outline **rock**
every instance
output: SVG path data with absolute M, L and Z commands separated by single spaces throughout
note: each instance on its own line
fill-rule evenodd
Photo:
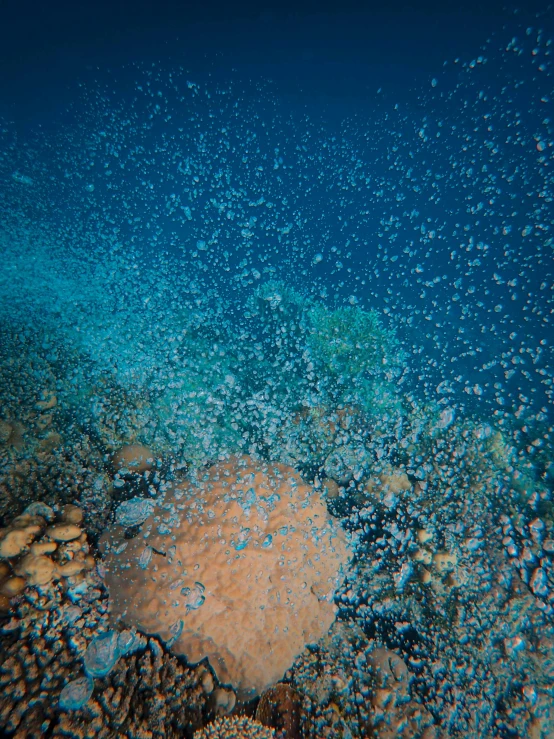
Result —
M 83 513 L 81 509 L 77 506 L 70 504 L 68 504 L 63 507 L 62 514 L 62 519 L 65 523 L 77 525 L 81 524 L 83 520 Z
M 24 511 L 23 515 L 34 516 L 39 516 L 48 521 L 54 520 L 55 515 L 53 509 L 45 503 L 41 502 L 32 502 Z
M 202 675 L 201 682 L 202 688 L 204 692 L 208 695 L 212 693 L 214 689 L 214 682 L 212 674 L 209 670 L 205 670 Z
M 213 700 L 216 713 L 221 714 L 230 714 L 234 709 L 236 702 L 236 696 L 233 690 L 227 690 L 223 688 L 217 688 L 213 693 Z
M 300 739 L 301 734 L 300 721 L 301 696 L 293 687 L 284 683 L 277 683 L 262 694 L 255 716 L 257 720 L 265 726 L 271 727 L 284 734 L 287 739 Z

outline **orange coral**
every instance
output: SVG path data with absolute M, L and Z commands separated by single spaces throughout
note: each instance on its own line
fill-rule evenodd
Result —
M 187 482 L 168 493 L 165 500 L 146 521 L 140 534 L 132 540 L 124 540 L 124 528 L 116 526 L 102 538 L 107 551 L 106 576 L 112 602 L 113 615 L 145 632 L 161 636 L 173 651 L 196 663 L 207 656 L 221 681 L 232 683 L 243 697 L 258 693 L 281 678 L 307 643 L 316 642 L 328 629 L 336 615 L 332 597 L 342 565 L 347 562 L 348 552 L 341 529 L 334 523 L 316 492 L 290 467 L 278 464 L 262 465 L 245 456 L 212 467 L 195 483 Z

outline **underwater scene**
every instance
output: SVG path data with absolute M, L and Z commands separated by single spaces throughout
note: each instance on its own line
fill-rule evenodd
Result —
M 88 69 L 63 103 L 22 127 L 4 111 L 0 126 L 0 736 L 154 739 L 545 739 L 554 737 L 554 53 L 551 14 L 521 25 L 516 14 L 465 56 L 447 58 L 411 92 L 371 84 L 370 117 L 340 100 L 314 101 L 283 93 L 273 81 L 236 72 L 200 75 L 169 59 L 125 59 L 119 67 Z

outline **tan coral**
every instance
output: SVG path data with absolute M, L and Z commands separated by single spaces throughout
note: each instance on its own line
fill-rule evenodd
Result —
M 36 424 L 37 428 L 41 431 L 43 431 L 51 425 L 53 421 L 53 414 L 46 414 L 41 416 L 37 419 Z
M 392 651 L 383 647 L 378 647 L 372 651 L 369 661 L 375 678 L 374 690 L 371 699 L 375 735 L 383 739 L 409 739 L 417 735 L 425 739 L 436 739 L 436 733 L 432 723 L 432 718 L 425 708 L 411 698 L 409 687 L 410 674 L 404 661 Z
M 5 596 L 11 598 L 17 595 L 23 591 L 26 585 L 26 580 L 22 577 L 15 576 L 9 578 L 2 583 L 0 587 L 0 593 Z
M 45 585 L 52 581 L 56 576 L 56 563 L 48 557 L 43 555 L 38 555 L 28 554 L 23 557 L 15 568 L 16 574 L 23 576 L 30 585 Z
M 135 472 L 143 472 L 152 468 L 155 457 L 154 453 L 146 446 L 139 444 L 130 444 L 122 447 L 113 454 L 112 463 L 115 469 L 118 470 L 125 468 Z
M 328 478 L 323 481 L 323 490 L 324 494 L 328 500 L 332 500 L 338 498 L 340 495 L 340 489 L 338 483 L 334 480 Z
M 77 560 L 73 560 L 61 565 L 57 565 L 57 571 L 61 576 L 66 577 L 71 577 L 76 575 L 82 572 L 85 568 L 85 562 Z
M 38 441 L 37 454 L 42 459 L 44 459 L 50 455 L 56 448 L 60 446 L 62 442 L 62 438 L 60 434 L 52 430 L 48 435 Z
M 21 423 L 12 421 L 0 420 L 0 443 L 20 449 L 22 448 L 24 440 L 23 438 L 25 430 Z
M 234 684 L 242 697 L 258 693 L 278 680 L 307 644 L 316 642 L 330 627 L 336 611 L 332 598 L 342 568 L 349 556 L 341 528 L 333 522 L 320 498 L 311 487 L 307 486 L 293 468 L 278 464 L 262 465 L 245 456 L 211 467 L 196 485 L 186 484 L 167 494 L 163 507 L 157 507 L 137 537 L 126 541 L 123 528 L 116 526 L 103 537 L 102 545 L 107 548 L 106 567 L 114 617 L 147 633 L 160 635 L 170 645 L 173 652 L 185 655 L 190 662 L 198 662 L 207 656 L 221 681 Z
M 107 593 L 95 570 L 86 575 L 87 590 L 76 605 L 63 583 L 54 583 L 41 592 L 28 588 L 20 597 L 11 617 L 11 633 L 17 628 L 17 638 L 3 638 L 0 674 L 0 736 L 11 736 L 20 739 L 41 739 L 45 736 L 73 738 L 92 737 L 96 739 L 128 739 L 142 737 L 153 739 L 179 739 L 192 736 L 193 732 L 208 720 L 210 697 L 203 692 L 195 671 L 165 652 L 156 640 L 140 637 L 137 651 L 120 657 L 112 672 L 99 683 L 93 696 L 81 711 L 59 711 L 59 697 L 64 685 L 83 674 L 83 656 L 95 636 L 109 628 L 106 610 Z M 82 613 L 77 619 L 75 611 Z
M 397 468 L 390 466 L 383 472 L 376 476 L 369 479 L 364 486 L 364 490 L 366 495 L 371 498 L 376 496 L 383 499 L 387 494 L 402 495 L 411 490 L 412 486 L 406 473 L 401 468 Z
M 33 543 L 30 548 L 31 554 L 35 555 L 39 555 L 50 554 L 57 550 L 58 544 L 53 541 L 42 541 Z
M 456 553 L 453 553 L 445 551 L 434 553 L 433 559 L 433 563 L 439 572 L 440 573 L 450 572 L 455 569 L 458 563 L 458 559 Z
M 61 523 L 47 529 L 48 536 L 55 541 L 62 542 L 67 542 L 78 538 L 81 534 L 81 529 L 77 526 L 73 524 L 67 524 Z
M 12 425 L 7 421 L 3 419 L 0 419 L 0 443 L 7 444 L 12 434 Z
M 40 525 L 30 525 L 23 528 L 17 528 L 5 531 L 0 542 L 0 557 L 7 558 L 17 557 L 22 551 L 26 549 L 41 530 Z
M 26 528 L 32 526 L 37 526 L 41 529 L 46 523 L 46 522 L 43 516 L 25 512 L 18 516 L 13 519 L 10 525 L 11 528 L 16 528 L 21 529 Z
M 9 527 L 0 534 L 0 555 L 11 560 L 10 564 L 0 562 L 1 601 L 0 606 L 3 610 L 9 609 L 9 599 L 23 592 L 26 584 L 43 587 L 63 577 L 70 586 L 77 584 L 75 578 L 82 578 L 82 572 L 94 568 L 94 558 L 89 555 L 89 546 L 84 532 L 77 525 L 62 522 L 54 525 L 47 529 L 45 538 L 33 541 L 40 533 L 46 524 L 45 518 L 32 512 L 38 509 L 49 515 L 43 504 L 34 503 L 29 506 L 24 513 L 13 519 Z M 70 506 L 70 513 L 75 520 L 81 511 L 74 506 Z M 13 569 L 17 576 L 9 577 Z

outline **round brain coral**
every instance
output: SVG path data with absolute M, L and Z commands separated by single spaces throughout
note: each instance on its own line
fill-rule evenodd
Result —
M 342 529 L 333 521 L 316 491 L 304 483 L 291 466 L 258 463 L 249 457 L 238 457 L 200 472 L 198 478 L 167 491 L 164 502 L 155 508 L 135 539 L 125 540 L 123 527 L 115 526 L 101 539 L 106 553 L 106 579 L 112 603 L 112 617 L 163 639 L 174 653 L 184 655 L 193 664 L 207 657 L 222 683 L 232 683 L 242 698 L 252 697 L 280 679 L 306 645 L 317 641 L 329 628 L 336 615 L 333 594 L 349 555 Z

